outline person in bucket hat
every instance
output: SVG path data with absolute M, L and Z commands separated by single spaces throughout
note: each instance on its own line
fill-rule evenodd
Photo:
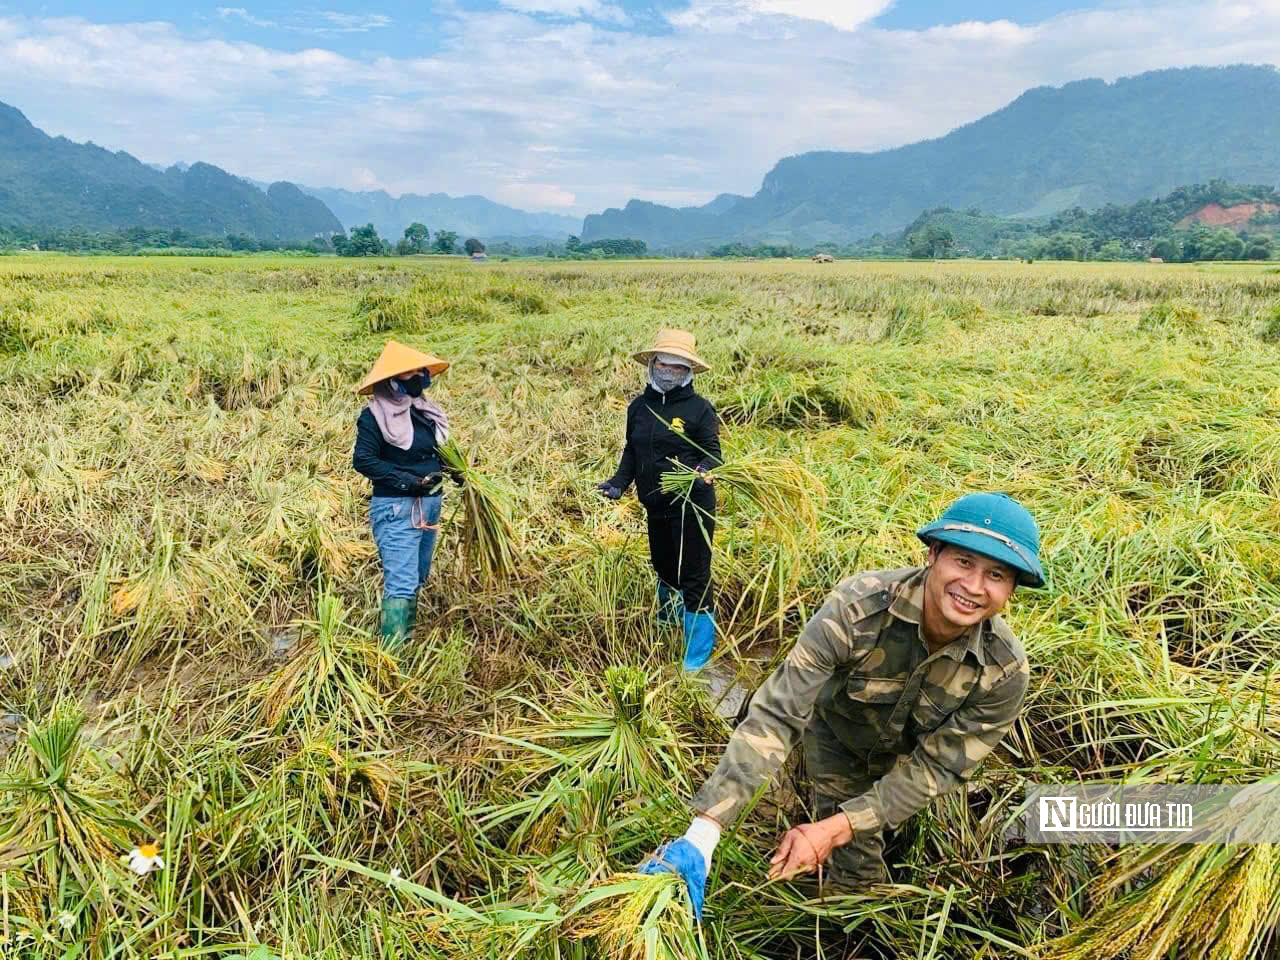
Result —
M 711 550 L 715 524 L 716 500 L 709 471 L 721 463 L 718 417 L 712 405 L 693 389 L 693 376 L 711 369 L 697 356 L 694 334 L 678 330 L 660 330 L 652 346 L 633 355 L 647 370 L 647 383 L 643 393 L 632 401 L 627 410 L 624 447 L 617 473 L 596 487 L 606 497 L 617 501 L 634 481 L 638 498 L 646 509 L 651 562 L 657 576 L 657 615 L 660 623 L 683 624 L 685 670 L 698 670 L 708 662 L 715 643 L 714 596 L 711 575 Z M 689 497 L 661 492 L 661 475 L 676 468 L 679 463 L 704 475 L 695 481 Z
M 418 591 L 428 578 L 437 535 L 445 470 L 438 451 L 449 435 L 449 420 L 444 410 L 425 394 L 433 379 L 449 367 L 449 362 L 389 339 L 372 368 L 356 390 L 369 401 L 358 417 L 352 467 L 374 483 L 368 516 L 381 561 L 384 582 L 380 634 L 383 645 L 392 650 L 402 645 L 414 629 Z
M 1006 494 L 976 493 L 962 497 L 917 534 L 929 549 L 924 566 L 860 573 L 841 582 L 810 621 L 783 662 L 755 693 L 718 766 L 691 802 L 695 815 L 687 834 L 662 846 L 641 868 L 643 872 L 676 872 L 688 883 L 692 903 L 702 904 L 706 877 L 722 828 L 732 825 L 798 742 L 803 742 L 806 773 L 811 780 L 813 820 L 784 833 L 769 866 L 774 879 L 819 870 L 819 881 L 842 892 L 889 880 L 883 857 L 885 829 L 894 829 L 935 798 L 961 786 L 1011 729 L 1022 707 L 1030 676 L 1025 650 L 1000 615 L 1016 587 L 1040 588 L 1046 582 L 1039 558 L 1039 531 L 1030 513 Z

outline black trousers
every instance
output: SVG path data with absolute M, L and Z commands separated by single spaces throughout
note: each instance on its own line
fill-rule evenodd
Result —
M 674 506 L 648 510 L 648 533 L 651 562 L 660 581 L 682 594 L 686 611 L 692 612 L 709 611 L 713 609 L 714 596 L 711 575 L 711 549 L 715 526 L 715 493 L 708 488 L 704 492 L 699 490 L 693 502 L 681 501 Z

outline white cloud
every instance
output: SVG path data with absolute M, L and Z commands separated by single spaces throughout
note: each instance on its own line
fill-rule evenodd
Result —
M 517 182 L 501 183 L 494 198 L 503 203 L 520 208 L 529 209 L 565 209 L 574 207 L 577 198 L 574 193 L 556 184 Z
M 432 20 L 438 51 L 422 57 L 344 56 L 318 39 L 310 49 L 292 51 L 190 35 L 165 22 L 100 24 L 72 18 L 0 17 L 0 90 L 45 131 L 126 150 L 151 161 L 205 160 L 246 176 L 361 189 L 485 194 L 518 206 L 589 212 L 639 197 L 683 205 L 706 201 L 719 192 L 752 193 L 778 158 L 812 149 L 872 150 L 936 136 L 1004 105 L 1028 87 L 1097 75 L 1109 79 L 1163 66 L 1280 61 L 1280 5 L 1273 0 L 1142 2 L 1061 16 L 1030 27 L 1003 21 L 966 23 L 917 31 L 886 30 L 860 20 L 881 4 L 851 0 L 845 5 L 815 0 L 796 18 L 779 9 L 792 0 L 716 0 L 736 21 L 676 17 L 666 35 L 631 33 L 572 18 L 597 0 L 512 0 L 556 7 L 565 19 L 548 20 L 507 9 Z M 249 8 L 227 7 L 223 20 L 253 16 Z M 327 30 L 341 24 L 313 16 Z M 398 31 L 422 26 L 396 21 Z
M 318 14 L 320 23 L 313 28 L 318 32 L 353 33 L 363 33 L 390 26 L 393 22 L 391 17 L 381 14 L 351 14 L 332 11 L 325 11 Z
M 214 11 L 218 17 L 225 20 L 230 19 L 236 19 L 258 28 L 273 28 L 278 25 L 273 21 L 262 19 L 251 14 L 246 8 L 241 7 L 235 8 L 219 7 Z
M 781 16 L 824 23 L 845 31 L 852 31 L 873 20 L 893 5 L 894 0 L 693 0 L 688 8 L 670 16 L 671 22 L 683 26 L 693 26 L 717 30 L 731 30 L 742 26 L 761 16 Z
M 307 15 L 294 14 L 287 20 L 272 20 L 259 17 L 243 7 L 217 7 L 214 12 L 221 20 L 236 20 L 258 28 L 271 29 L 279 28 L 296 32 L 319 34 L 333 34 L 364 33 L 390 26 L 394 22 L 390 16 L 374 13 L 354 14 L 332 11 L 323 11 Z
M 604 5 L 598 0 L 500 0 L 503 7 L 522 13 L 537 13 L 564 16 L 574 16 L 593 15 L 599 13 Z

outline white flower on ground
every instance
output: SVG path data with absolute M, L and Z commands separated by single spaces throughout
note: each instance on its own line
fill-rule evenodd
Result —
M 75 915 L 68 911 L 64 910 L 59 912 L 57 919 L 60 926 L 64 929 L 71 929 L 75 924 L 76 920 Z
M 158 854 L 157 846 L 153 844 L 142 844 L 132 850 L 128 856 L 129 865 L 130 869 L 139 875 L 144 876 L 153 871 L 164 869 L 164 861 Z
M 403 879 L 403 874 L 401 868 L 397 867 L 393 867 L 389 873 L 390 877 L 393 881 L 397 881 Z

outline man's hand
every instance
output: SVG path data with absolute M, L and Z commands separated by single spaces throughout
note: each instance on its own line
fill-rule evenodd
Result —
M 803 824 L 793 828 L 784 834 L 778 848 L 770 862 L 769 879 L 774 880 L 783 879 L 816 870 L 825 863 L 834 849 L 851 842 L 853 835 L 848 819 L 843 812 L 815 823 Z
M 623 492 L 617 487 L 612 485 L 607 481 L 596 484 L 596 490 L 603 496 L 608 499 L 615 501 L 620 500 Z
M 708 486 L 714 485 L 714 477 L 708 472 L 704 466 L 700 465 L 695 467 L 695 471 L 699 476 L 702 482 Z

